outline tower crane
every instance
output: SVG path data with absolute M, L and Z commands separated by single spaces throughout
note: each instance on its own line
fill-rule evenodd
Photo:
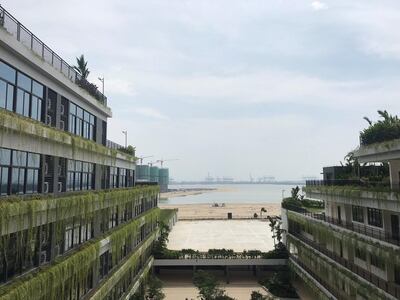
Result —
M 152 155 L 150 156 L 146 156 L 138 157 L 138 158 L 140 161 L 141 166 L 143 163 L 143 159 L 149 158 L 154 156 Z
M 163 167 L 163 163 L 169 161 L 175 161 L 180 159 L 159 159 L 161 160 L 157 160 L 156 163 L 158 163 L 159 162 L 161 166 L 161 169 Z

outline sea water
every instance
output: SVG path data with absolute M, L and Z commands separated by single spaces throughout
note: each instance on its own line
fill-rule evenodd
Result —
M 225 203 L 280 203 L 283 197 L 289 197 L 291 190 L 296 185 L 270 184 L 195 184 L 193 185 L 170 185 L 169 189 L 189 189 L 193 188 L 200 189 L 219 189 L 216 191 L 207 191 L 197 195 L 190 195 L 182 197 L 171 197 L 167 199 L 161 199 L 159 204 L 209 204 L 216 203 L 220 204 Z

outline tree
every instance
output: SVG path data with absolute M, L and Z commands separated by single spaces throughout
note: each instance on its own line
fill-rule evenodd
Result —
M 88 68 L 87 67 L 88 62 L 86 61 L 85 60 L 83 53 L 81 56 L 76 58 L 76 60 L 77 66 L 74 66 L 75 70 L 77 70 L 81 75 L 83 79 L 87 79 L 88 76 L 90 72 Z
M 161 300 L 165 298 L 165 294 L 162 291 L 162 285 L 163 287 L 162 281 L 155 276 L 151 276 L 149 279 L 147 286 L 146 297 L 146 299 L 151 300 Z
M 153 254 L 155 258 L 163 258 L 166 253 L 167 252 L 168 252 L 167 246 L 168 238 L 170 231 L 170 230 L 169 226 L 162 222 L 159 225 L 160 230 L 160 234 L 158 240 L 154 242 L 153 249 Z
M 260 292 L 256 291 L 252 291 L 250 300 L 267 300 L 267 297 L 261 294 Z
M 266 214 L 267 211 L 263 206 L 260 211 L 260 218 L 262 218 L 262 213 L 265 212 Z
M 219 287 L 216 277 L 209 273 L 203 270 L 199 270 L 194 274 L 193 281 L 194 285 L 198 288 L 199 292 L 199 298 L 202 300 L 234 300 L 234 299 L 226 295 L 224 290 Z
M 277 219 L 270 216 L 266 217 L 268 218 L 269 222 L 270 229 L 273 235 L 272 235 L 274 243 L 274 247 L 276 246 L 275 239 L 276 238 L 275 231 L 275 227 L 277 223 Z

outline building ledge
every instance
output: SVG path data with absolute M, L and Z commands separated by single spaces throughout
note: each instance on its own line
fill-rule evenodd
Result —
M 35 269 L 28 273 L 15 278 L 0 288 L 0 299 L 20 300 L 29 299 L 55 299 L 58 291 L 67 284 L 66 281 L 73 281 L 68 284 L 78 284 L 86 281 L 90 271 L 98 269 L 101 247 L 105 240 L 116 244 L 109 246 L 113 249 L 120 249 L 122 252 L 122 243 L 131 238 L 135 234 L 139 234 L 135 231 L 133 231 L 133 227 L 137 227 L 138 219 L 134 219 L 128 223 L 114 229 L 100 237 L 86 242 L 70 252 L 58 258 L 53 262 Z M 155 237 L 156 233 L 154 231 L 138 248 L 134 249 L 132 254 L 128 261 L 138 253 L 140 254 L 151 244 Z M 149 216 L 152 218 L 152 213 L 155 210 L 146 212 L 145 217 Z
M 382 162 L 396 159 L 400 159 L 400 139 L 394 139 L 388 141 L 366 145 L 361 145 L 358 149 L 354 151 L 354 155 L 360 163 L 375 162 Z
M 107 165 L 115 165 L 118 163 L 127 163 L 134 166 L 136 162 L 136 157 L 117 150 L 108 148 L 93 141 L 85 139 L 65 131 L 48 126 L 40 122 L 19 115 L 0 108 L 0 130 L 1 146 L 3 147 L 49 155 L 62 157 L 94 163 L 101 163 Z

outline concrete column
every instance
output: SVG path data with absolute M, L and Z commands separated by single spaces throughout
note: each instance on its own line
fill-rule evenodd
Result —
M 391 188 L 395 190 L 399 190 L 400 188 L 400 180 L 399 176 L 400 168 L 400 160 L 391 160 L 389 162 L 390 180 Z
M 226 266 L 225 268 L 226 282 L 228 285 L 230 282 L 230 277 L 229 266 Z

